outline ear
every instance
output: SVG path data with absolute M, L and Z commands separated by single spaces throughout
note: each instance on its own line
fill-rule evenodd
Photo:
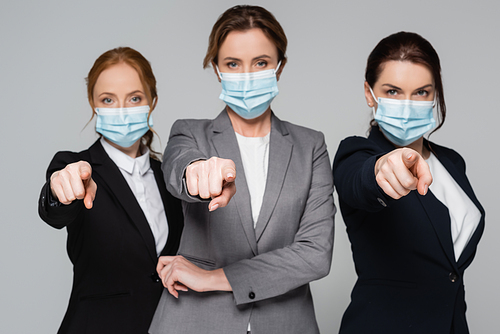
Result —
M 279 81 L 281 74 L 287 62 L 287 60 L 285 57 L 282 61 L 282 62 L 279 69 L 278 70 L 276 74 L 277 81 Z
M 217 71 L 217 67 L 215 66 L 217 66 L 213 60 L 212 59 L 211 64 L 213 69 L 219 82 L 221 82 L 221 79 Z
M 364 88 L 365 98 L 367 103 L 370 108 L 375 106 L 376 108 L 377 103 L 373 97 L 370 91 L 370 87 L 368 83 L 365 80 L 364 84 Z

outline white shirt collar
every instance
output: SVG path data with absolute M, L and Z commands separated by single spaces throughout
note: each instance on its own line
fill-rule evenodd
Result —
M 111 145 L 102 137 L 101 137 L 100 141 L 104 149 L 113 162 L 121 169 L 132 175 L 134 170 L 134 166 L 138 166 L 140 175 L 143 175 L 150 169 L 149 150 L 145 145 L 142 149 L 142 155 L 134 159 Z

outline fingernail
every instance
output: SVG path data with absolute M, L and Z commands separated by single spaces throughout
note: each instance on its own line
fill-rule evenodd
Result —
M 413 155 L 410 153 L 409 155 L 408 153 L 407 159 L 410 160 L 411 159 Z
M 426 195 L 428 190 L 428 186 L 429 185 L 425 184 L 424 189 L 424 195 Z
M 232 178 L 235 176 L 231 173 L 228 173 L 227 176 L 227 178 Z
M 214 204 L 209 210 L 209 211 L 213 211 L 217 209 L 219 206 L 219 204 Z

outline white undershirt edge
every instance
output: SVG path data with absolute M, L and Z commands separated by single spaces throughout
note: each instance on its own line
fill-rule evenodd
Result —
M 111 159 L 118 167 L 127 182 L 143 212 L 149 224 L 155 240 L 155 246 L 158 257 L 166 244 L 168 234 L 168 225 L 163 202 L 154 175 L 154 173 L 150 166 L 149 154 L 150 152 L 148 148 L 144 146 L 142 155 L 134 159 L 119 150 L 111 145 L 102 137 L 100 141 L 105 151 Z
M 429 188 L 436 198 L 448 208 L 451 222 L 451 232 L 454 248 L 455 259 L 457 262 L 463 251 L 479 224 L 481 217 L 481 213 L 475 205 L 463 190 L 453 178 L 433 153 L 430 156 L 426 161 L 429 165 L 433 181 Z

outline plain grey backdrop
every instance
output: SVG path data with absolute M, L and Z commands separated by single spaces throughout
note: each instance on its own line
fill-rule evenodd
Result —
M 37 199 L 45 178 L 45 171 L 54 153 L 60 150 L 80 151 L 91 145 L 96 138 L 93 121 L 84 129 L 92 113 L 87 101 L 84 79 L 96 58 L 106 50 L 119 46 L 130 46 L 137 49 L 151 62 L 158 81 L 159 103 L 154 113 L 155 127 L 161 138 L 155 146 L 163 151 L 172 122 L 179 118 L 214 118 L 224 106 L 218 98 L 221 87 L 211 69 L 203 70 L 202 64 L 211 27 L 222 12 L 239 2 L 171 0 L 156 1 L 104 0 L 70 1 L 4 1 L 0 13 L 0 88 L 3 105 L 1 115 L 1 175 L 0 250 L 1 262 L 0 333 L 55 333 L 65 312 L 72 281 L 72 268 L 65 250 L 66 231 L 53 229 L 40 220 L 37 213 Z M 363 75 L 367 56 L 381 38 L 401 30 L 418 32 L 432 43 L 441 58 L 448 117 L 443 128 L 430 137 L 432 141 L 456 149 L 466 159 L 468 176 L 478 197 L 486 210 L 486 229 L 474 262 L 465 274 L 469 325 L 472 333 L 493 333 L 498 326 L 499 275 L 500 236 L 498 194 L 498 102 L 500 6 L 498 1 L 384 1 L 331 1 L 281 1 L 255 2 L 273 12 L 284 28 L 289 40 L 288 62 L 279 82 L 280 94 L 272 105 L 279 118 L 320 130 L 325 134 L 332 160 L 339 143 L 345 136 L 366 134 L 370 115 L 363 93 Z M 330 276 L 312 284 L 318 321 L 323 333 L 336 333 L 356 277 L 343 220 L 337 213 L 334 258 Z

